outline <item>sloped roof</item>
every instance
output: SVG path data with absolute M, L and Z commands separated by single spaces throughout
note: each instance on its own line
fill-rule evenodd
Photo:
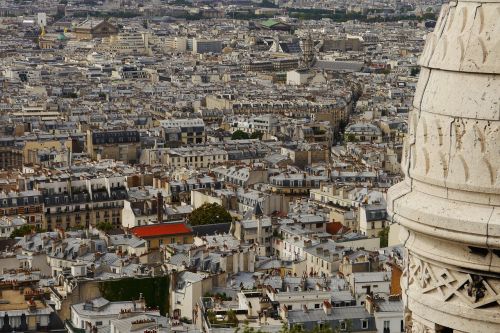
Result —
M 134 234 L 138 237 L 145 238 L 151 237 L 155 237 L 169 235 L 188 234 L 192 233 L 192 229 L 184 223 L 162 223 L 160 224 L 156 224 L 136 227 L 131 230 L 133 234 Z
M 287 24 L 278 20 L 273 19 L 269 19 L 262 22 L 261 21 L 261 25 L 267 28 L 271 28 L 276 26 L 279 25 L 283 25 L 287 26 Z

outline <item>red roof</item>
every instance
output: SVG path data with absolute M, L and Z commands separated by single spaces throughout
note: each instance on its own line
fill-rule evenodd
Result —
M 332 222 L 326 224 L 326 232 L 331 234 L 334 235 L 345 232 L 347 228 L 346 228 L 339 222 Z
M 187 234 L 192 233 L 192 229 L 184 223 L 160 223 L 162 224 L 157 224 L 135 227 L 130 231 L 137 236 L 142 238 L 147 237 L 153 237 L 170 235 Z

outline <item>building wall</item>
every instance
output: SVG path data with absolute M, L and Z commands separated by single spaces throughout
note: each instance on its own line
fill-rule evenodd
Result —
M 404 332 L 404 319 L 403 311 L 399 312 L 374 312 L 375 321 L 377 329 L 377 333 L 397 333 Z M 384 329 L 388 323 L 389 330 Z M 403 322 L 403 325 L 400 323 Z
M 186 234 L 187 235 L 177 235 L 161 236 L 144 238 L 147 242 L 149 250 L 150 249 L 156 249 L 160 248 L 160 245 L 175 244 L 189 244 L 193 243 L 193 236 L 189 234 L 190 235 Z
M 351 248 L 355 249 L 359 248 L 363 248 L 368 251 L 375 251 L 379 249 L 380 247 L 380 238 L 376 237 L 371 237 L 369 238 L 359 239 L 355 240 L 338 242 L 338 245 L 343 246 L 347 248 Z
M 67 295 L 66 299 L 63 299 L 61 303 L 61 309 L 57 312 L 59 316 L 62 321 L 71 319 L 71 305 L 84 302 L 86 300 L 93 299 L 101 296 L 99 289 L 99 281 L 85 281 L 83 280 L 78 282 L 77 286 L 69 293 Z
M 195 209 L 201 207 L 203 204 L 208 203 L 215 203 L 219 205 L 220 205 L 226 209 L 230 208 L 226 206 L 224 201 L 227 201 L 220 197 L 216 197 L 206 193 L 202 192 L 203 191 L 192 190 L 191 193 L 191 206 Z

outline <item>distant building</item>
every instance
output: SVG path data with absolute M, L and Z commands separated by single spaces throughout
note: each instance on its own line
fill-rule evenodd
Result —
M 108 159 L 112 159 L 129 163 L 137 163 L 139 156 L 140 141 L 139 132 L 136 130 L 87 130 L 87 152 L 91 158 L 95 160 Z
M 45 228 L 43 213 L 43 201 L 41 193 L 37 190 L 31 190 L 33 191 L 11 192 L 8 193 L 0 192 L 0 217 L 5 216 L 11 219 L 21 216 L 26 220 L 28 224 L 34 226 L 34 227 Z
M 165 139 L 166 146 L 171 147 L 175 147 L 184 144 L 203 143 L 206 141 L 205 124 L 203 120 L 198 118 L 193 119 L 175 119 L 161 120 L 160 125 L 162 128 Z
M 42 300 L 46 295 L 43 290 L 32 290 L 28 287 L 33 281 L 29 281 L 30 284 L 23 283 L 23 291 L 19 292 L 20 285 L 16 285 L 14 290 L 14 283 L 11 283 L 2 281 L 2 302 L 0 302 L 0 307 L 2 327 L 1 330 L 5 332 L 12 332 L 16 331 L 25 332 L 31 332 L 50 331 L 53 327 L 52 319 L 55 314 L 53 309 Z M 4 280 L 3 275 L 1 280 Z M 30 297 L 30 292 L 32 296 Z
M 22 168 L 23 164 L 23 156 L 22 147 L 16 146 L 14 138 L 2 138 L 0 141 L 0 169 L 7 170 L 14 169 L 18 169 Z
M 292 27 L 288 24 L 278 20 L 273 19 L 269 19 L 264 21 L 260 22 L 260 27 L 264 29 L 271 30 L 290 31 Z
M 25 219 L 21 217 L 7 217 L 3 216 L 5 217 L 0 218 L 0 239 L 5 239 L 10 237 L 11 233 L 23 226 L 27 223 Z
M 372 333 L 377 331 L 376 329 L 374 317 L 368 313 L 363 306 L 335 307 L 326 299 L 323 303 L 323 309 L 309 309 L 305 306 L 299 310 L 292 310 L 282 309 L 282 316 L 287 323 L 288 327 L 300 326 L 306 331 L 312 331 L 316 326 L 337 328 L 342 332 L 368 332 Z
M 209 53 L 218 54 L 222 52 L 222 41 L 218 40 L 211 40 L 194 38 L 193 41 L 193 48 L 192 53 L 195 54 L 202 54 Z
M 369 237 L 376 236 L 388 225 L 387 218 L 386 206 L 381 204 L 373 204 L 371 205 L 364 205 L 360 206 L 359 213 L 359 228 L 361 232 L 365 235 Z
M 382 142 L 382 131 L 376 125 L 367 123 L 360 123 L 358 124 L 353 124 L 348 126 L 345 130 L 344 136 L 347 141 L 368 142 L 374 143 L 378 143 Z
M 116 26 L 105 20 L 88 19 L 77 25 L 74 29 L 74 34 L 78 40 L 90 40 L 95 38 L 99 38 L 108 37 L 117 34 L 119 30 Z
M 125 312 L 129 316 L 147 313 L 145 301 L 142 297 L 138 300 L 111 302 L 104 298 L 101 297 L 85 301 L 85 302 L 71 305 L 71 320 L 66 321 L 66 327 L 70 333 L 85 332 L 95 332 L 111 325 L 113 320 L 124 317 Z M 155 315 L 159 316 L 157 310 Z

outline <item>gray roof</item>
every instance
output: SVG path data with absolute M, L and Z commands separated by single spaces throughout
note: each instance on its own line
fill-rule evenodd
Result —
M 326 314 L 323 309 L 310 309 L 306 312 L 302 310 L 288 310 L 288 320 L 289 324 L 306 322 L 331 321 L 338 320 L 355 319 L 359 319 L 370 318 L 371 316 L 366 310 L 364 306 L 353 306 L 349 307 L 336 307 L 332 309 L 331 314 Z

